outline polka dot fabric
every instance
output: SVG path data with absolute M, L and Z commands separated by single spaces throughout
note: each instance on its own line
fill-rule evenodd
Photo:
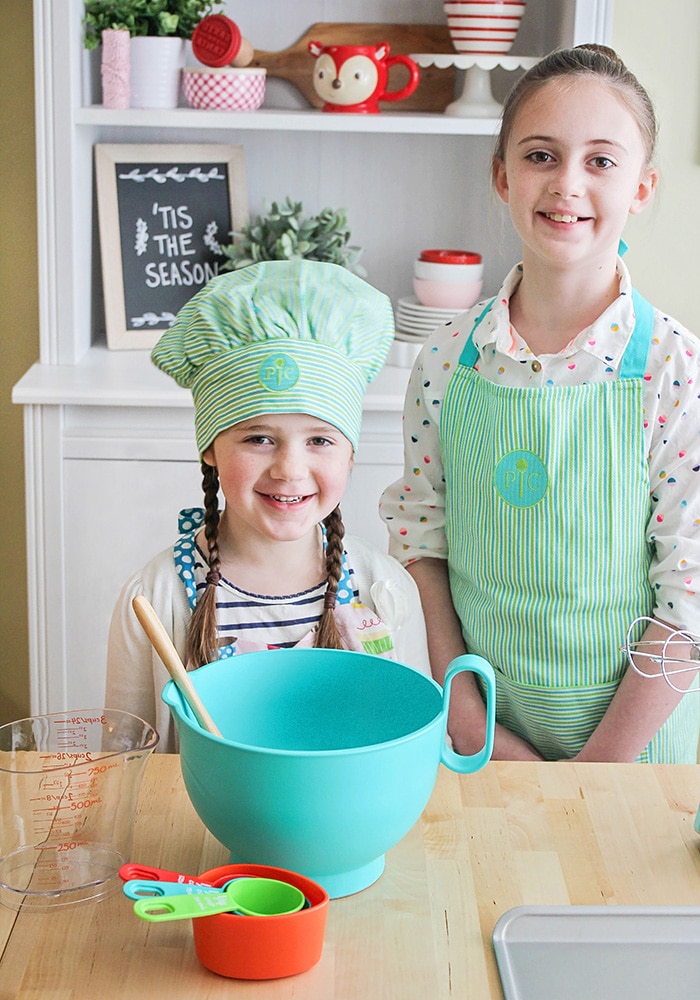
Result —
M 201 569 L 201 560 L 196 560 L 195 534 L 204 523 L 205 510 L 199 507 L 181 509 L 178 516 L 178 532 L 180 536 L 174 547 L 174 556 L 179 575 L 186 589 L 190 607 L 193 611 L 196 604 L 196 591 L 195 568 Z M 343 554 L 341 574 L 337 590 L 337 603 L 348 604 L 358 598 L 347 562 L 347 553 Z M 325 545 L 325 525 L 320 524 Z M 205 574 L 201 574 L 203 580 Z
M 644 377 L 644 436 L 651 490 L 647 538 L 654 551 L 650 579 L 656 595 L 656 616 L 681 628 L 700 620 L 700 341 L 673 319 L 656 310 L 653 336 Z M 416 362 L 408 386 L 404 411 L 405 475 L 385 491 L 379 509 L 391 535 L 390 553 L 405 564 L 425 556 L 447 557 L 444 529 L 444 479 L 439 447 L 440 410 L 446 387 L 481 308 L 483 303 L 435 331 Z M 534 355 L 510 323 L 508 303 L 521 278 L 519 265 L 510 273 L 474 338 L 478 353 L 477 370 L 485 378 L 505 386 L 538 388 L 617 379 L 623 354 L 635 322 L 629 274 L 622 260 L 617 260 L 621 295 L 600 318 L 557 355 Z

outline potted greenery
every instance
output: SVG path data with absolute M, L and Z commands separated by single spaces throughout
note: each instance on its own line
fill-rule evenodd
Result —
M 101 42 L 101 31 L 108 29 L 127 29 L 131 37 L 149 36 L 191 38 L 197 24 L 202 18 L 218 11 L 223 6 L 223 0 L 84 0 L 85 14 L 83 19 L 85 48 L 94 50 Z
M 127 32 L 130 37 L 129 55 L 130 69 L 130 106 L 144 108 L 168 108 L 177 106 L 180 87 L 180 72 L 184 64 L 185 40 L 191 38 L 196 26 L 204 17 L 221 11 L 223 0 L 84 0 L 84 45 L 89 50 L 95 49 L 103 40 L 103 31 Z
M 302 217 L 303 205 L 287 196 L 284 202 L 265 203 L 265 214 L 258 216 L 241 230 L 231 233 L 236 239 L 233 245 L 221 246 L 221 252 L 228 258 L 221 271 L 238 269 L 260 261 L 302 258 L 340 264 L 364 278 L 366 271 L 357 263 L 364 249 L 349 245 L 350 234 L 345 210 L 326 208 L 307 218 Z

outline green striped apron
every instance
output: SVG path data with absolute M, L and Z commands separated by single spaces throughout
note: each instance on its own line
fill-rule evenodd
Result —
M 637 320 L 616 381 L 522 389 L 493 383 L 474 371 L 478 355 L 472 334 L 491 306 L 491 302 L 477 319 L 446 390 L 440 421 L 440 441 L 446 481 L 446 531 L 451 592 L 468 650 L 490 661 L 497 674 L 497 720 L 535 746 L 546 759 L 570 758 L 580 750 L 600 721 L 628 664 L 620 649 L 631 621 L 653 612 L 654 602 L 649 580 L 651 550 L 645 538 L 650 509 L 650 489 L 644 432 L 643 378 L 653 325 L 653 308 L 635 292 L 633 298 Z M 683 701 L 638 759 L 645 761 L 695 762 L 698 737 L 698 704 L 692 695 Z

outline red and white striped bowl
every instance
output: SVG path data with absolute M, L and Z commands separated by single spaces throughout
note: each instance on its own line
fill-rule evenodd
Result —
M 256 110 L 262 103 L 265 92 L 266 72 L 265 68 L 198 68 L 184 68 L 182 76 L 184 96 L 189 106 L 199 109 L 235 110 Z
M 511 48 L 520 24 L 525 8 L 525 3 L 520 0 L 445 0 L 444 5 L 451 39 L 456 51 L 460 53 L 483 54 L 506 54 Z

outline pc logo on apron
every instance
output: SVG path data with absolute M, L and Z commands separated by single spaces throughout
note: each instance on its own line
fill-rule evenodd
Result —
M 546 469 L 540 458 L 535 453 L 525 450 L 516 450 L 507 454 L 500 459 L 494 472 L 494 486 L 500 497 L 511 506 L 518 508 L 526 508 L 534 506 L 544 497 L 548 486 L 548 478 Z

